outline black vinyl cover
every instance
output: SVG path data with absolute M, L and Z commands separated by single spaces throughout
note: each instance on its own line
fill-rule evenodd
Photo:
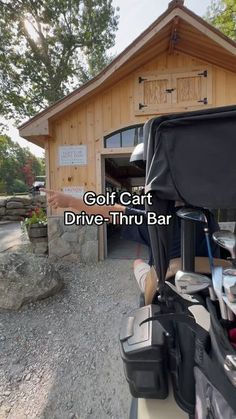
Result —
M 169 200 L 180 199 L 191 205 L 212 208 L 236 208 L 236 167 L 235 161 L 236 155 L 236 106 L 204 110 L 190 113 L 170 115 L 152 119 L 149 128 L 148 145 L 145 144 L 147 165 L 146 174 L 146 191 L 155 191 L 160 199 Z
M 168 214 L 171 208 L 176 200 L 185 202 L 189 206 L 195 206 L 207 208 L 236 208 L 236 110 L 236 106 L 222 107 L 178 114 L 166 115 L 151 119 L 146 126 L 145 135 L 144 159 L 146 160 L 146 184 L 145 189 L 146 193 L 151 192 L 153 199 L 152 205 L 146 207 L 147 211 L 155 211 L 159 214 Z M 153 254 L 156 268 L 162 283 L 163 283 L 169 262 L 169 249 L 171 241 L 171 225 L 165 227 L 156 225 L 149 228 Z

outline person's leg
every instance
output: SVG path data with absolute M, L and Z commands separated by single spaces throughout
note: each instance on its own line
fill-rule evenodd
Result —
M 145 298 L 145 305 L 151 304 L 153 300 L 155 294 L 158 289 L 159 284 L 159 280 L 156 273 L 155 268 L 154 269 L 153 265 L 147 274 L 145 282 L 145 294 L 144 292 Z
M 150 267 L 144 260 L 140 259 L 136 259 L 133 265 L 134 275 L 137 281 L 138 285 L 140 289 L 144 294 L 145 291 L 145 283 L 146 277 L 149 271 L 150 271 Z
M 137 259 L 136 261 L 135 259 L 133 266 L 134 270 L 134 274 L 139 286 L 140 290 L 144 293 L 145 297 L 145 303 L 146 305 L 151 304 L 155 293 L 158 287 L 158 278 L 155 271 L 154 267 L 150 267 L 146 262 L 141 259 Z

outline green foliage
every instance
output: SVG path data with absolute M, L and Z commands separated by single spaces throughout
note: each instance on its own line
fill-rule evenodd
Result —
M 206 19 L 210 23 L 217 28 L 227 36 L 236 41 L 236 0 L 212 0 L 211 4 L 208 8 L 207 12 Z
M 28 190 L 27 186 L 26 185 L 22 180 L 18 179 L 14 179 L 12 183 L 12 188 L 14 193 L 20 193 L 27 192 Z
M 0 194 L 5 194 L 7 189 L 6 187 L 6 183 L 4 181 L 0 180 Z
M 46 225 L 47 223 L 47 217 L 45 211 L 41 208 L 35 208 L 34 210 L 30 212 L 27 218 L 26 217 L 22 224 L 23 228 L 31 226 L 33 224 Z
M 1 35 L 0 54 L 0 113 L 7 118 L 12 118 L 18 121 L 23 118 L 31 116 L 46 106 L 55 102 L 93 76 L 105 66 L 109 59 L 106 54 L 107 49 L 113 46 L 115 41 L 115 34 L 118 24 L 118 17 L 112 4 L 112 0 L 0 0 L 0 31 Z
M 14 142 L 6 135 L 0 135 L 0 179 L 3 185 L 5 185 L 5 191 L 8 193 L 21 192 L 14 189 L 16 185 L 14 182 L 18 179 L 20 181 L 25 185 L 26 190 L 28 189 L 26 185 L 27 183 L 27 175 L 26 168 L 30 169 L 32 176 L 33 181 L 35 176 L 44 174 L 43 171 L 43 165 L 41 159 L 37 159 L 30 151 L 28 148 L 22 148 L 19 144 Z

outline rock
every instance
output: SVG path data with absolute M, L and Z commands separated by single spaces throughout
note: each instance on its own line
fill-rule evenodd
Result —
M 97 226 L 87 226 L 86 229 L 86 240 L 91 241 L 89 240 L 93 241 L 94 239 L 94 241 L 98 240 L 98 230 Z
M 5 215 L 3 218 L 3 220 L 8 221 L 21 221 L 25 218 L 19 215 L 18 216 L 16 215 Z
M 46 255 L 48 252 L 48 245 L 47 240 L 46 242 L 38 243 L 37 242 L 35 243 L 31 242 L 31 244 L 32 252 L 37 256 Z
M 5 207 L 6 203 L 6 199 L 4 200 L 5 199 L 0 199 L 0 207 Z
M 77 242 L 78 244 L 78 233 L 76 232 L 66 232 L 62 235 L 62 239 L 68 242 Z
M 70 254 L 63 257 L 63 261 L 64 260 L 68 262 L 81 262 L 80 259 L 80 255 L 79 255 L 75 253 L 76 254 Z
M 27 210 L 23 208 L 18 208 L 16 209 L 6 209 L 6 215 L 11 215 L 16 216 L 25 215 L 27 214 Z
M 28 197 L 20 197 L 14 196 L 16 197 L 12 197 L 7 200 L 8 204 L 10 202 L 15 202 L 19 203 L 19 202 L 23 204 L 24 205 L 28 205 L 28 206 L 32 203 L 32 199 Z
M 4 396 L 8 397 L 11 393 L 11 391 L 6 391 L 3 393 L 3 397 Z
M 67 402 L 67 407 L 70 411 L 73 407 L 73 405 L 74 405 L 72 400 L 71 400 Z
M 32 374 L 28 373 L 25 378 L 25 381 L 29 381 L 31 379 L 31 375 Z
M 19 309 L 23 304 L 36 301 L 53 295 L 61 289 L 63 285 L 59 272 L 55 269 L 53 265 L 48 259 L 42 258 L 38 258 L 33 255 L 28 254 L 4 253 L 0 255 L 0 308 L 7 309 Z
M 2 206 L 1 208 L 0 206 L 0 216 L 1 216 L 5 215 L 6 211 L 6 208 Z
M 13 209 L 24 208 L 24 206 L 23 202 L 19 201 L 8 201 L 6 204 L 6 208 Z
M 58 218 L 60 226 L 64 233 L 65 232 L 69 232 L 69 233 L 73 232 L 77 233 L 81 228 L 85 228 L 83 226 L 79 226 L 75 224 L 71 225 L 65 225 L 64 222 L 64 217 L 59 217 L 61 218 Z
M 61 239 L 62 238 L 55 238 L 49 242 L 49 252 L 50 256 L 63 257 L 70 254 L 71 252 L 71 248 L 69 244 Z
M 62 233 L 60 224 L 58 220 L 58 218 L 52 217 L 48 217 L 48 235 L 52 240 L 56 235 L 58 238 L 61 234 Z
M 98 241 L 88 241 L 84 243 L 81 248 L 81 261 L 87 263 L 93 263 L 98 261 Z

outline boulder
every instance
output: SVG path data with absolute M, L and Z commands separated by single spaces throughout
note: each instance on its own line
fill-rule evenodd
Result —
M 23 304 L 36 301 L 51 296 L 60 291 L 63 286 L 63 283 L 59 273 L 54 266 L 47 258 L 38 258 L 33 255 L 27 254 L 28 255 L 13 253 L 2 253 L 0 256 L 0 308 L 5 309 L 19 309 Z

